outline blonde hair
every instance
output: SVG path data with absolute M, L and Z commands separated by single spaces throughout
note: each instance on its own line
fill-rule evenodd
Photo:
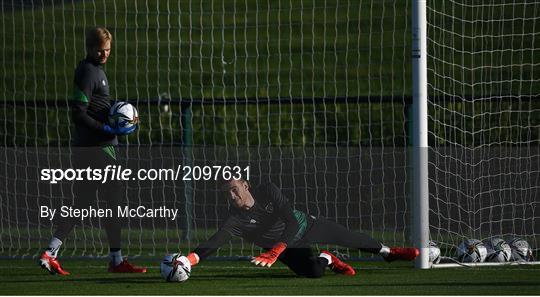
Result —
M 86 47 L 87 51 L 89 51 L 98 46 L 102 46 L 105 42 L 110 41 L 112 42 L 112 35 L 106 28 L 101 26 L 97 26 L 87 31 L 86 36 Z

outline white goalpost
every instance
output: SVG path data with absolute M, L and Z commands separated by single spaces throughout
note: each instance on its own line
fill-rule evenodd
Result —
M 420 254 L 415 263 L 415 266 L 422 269 L 429 268 L 429 201 L 427 197 L 429 196 L 428 179 L 428 150 L 428 132 L 427 117 L 428 113 L 427 102 L 427 66 L 426 35 L 427 31 L 426 14 L 426 0 L 414 0 L 412 7 L 412 52 L 413 86 L 412 90 L 413 100 L 413 180 L 413 189 L 412 193 L 413 207 L 413 241 L 416 247 L 420 248 Z
M 413 195 L 415 200 L 415 244 L 423 249 L 417 264 L 418 268 L 463 266 L 476 267 L 498 265 L 536 264 L 540 262 L 480 263 L 458 263 L 455 259 L 458 245 L 465 239 L 489 240 L 493 238 L 513 239 L 522 237 L 537 253 L 539 244 L 540 213 L 539 170 L 540 166 L 538 103 L 540 75 L 538 68 L 540 61 L 539 22 L 538 11 L 540 3 L 533 1 L 413 1 L 413 93 L 417 123 L 415 131 L 415 178 Z M 440 247 L 445 263 L 431 265 L 428 261 L 428 240 L 435 242 Z M 419 151 L 426 147 L 429 140 L 425 158 Z M 424 124 L 430 127 L 425 135 Z M 429 172 L 425 177 L 419 172 Z

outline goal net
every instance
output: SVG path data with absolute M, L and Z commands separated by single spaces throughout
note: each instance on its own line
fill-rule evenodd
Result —
M 437 243 L 446 257 L 455 257 L 458 244 L 466 239 L 487 240 L 494 237 L 507 239 L 517 237 L 525 239 L 537 253 L 540 242 L 540 170 L 540 106 L 539 102 L 540 62 L 540 22 L 538 11 L 540 4 L 536 1 L 427 1 L 427 26 L 429 130 L 430 151 L 429 156 L 429 222 L 431 239 Z
M 112 55 L 104 69 L 108 77 L 112 99 L 129 101 L 139 109 L 141 128 L 134 134 L 121 139 L 121 164 L 132 162 L 139 167 L 167 168 L 178 165 L 251 165 L 253 183 L 270 180 L 279 186 L 297 209 L 338 222 L 353 230 L 367 232 L 390 245 L 403 245 L 409 238 L 408 167 L 408 107 L 410 103 L 410 6 L 408 1 L 273 1 L 33 1 L 1 1 L 1 72 L 0 139 L 3 151 L 0 157 L 0 255 L 35 257 L 46 245 L 55 227 L 55 221 L 40 215 L 40 205 L 57 208 L 75 198 L 70 183 L 64 181 L 54 185 L 40 180 L 40 168 L 69 168 L 72 135 L 69 105 L 73 81 L 73 69 L 84 56 L 84 32 L 90 27 L 104 24 L 113 34 Z M 187 251 L 212 234 L 226 214 L 228 204 L 209 181 L 129 181 L 122 200 L 130 206 L 156 208 L 163 205 L 180 210 L 176 220 L 130 218 L 125 221 L 123 249 L 127 255 L 160 257 L 166 252 Z M 108 253 L 108 245 L 98 219 L 80 222 L 61 249 L 62 256 L 102 256 Z M 253 256 L 255 247 L 246 242 L 235 240 L 218 251 L 217 257 Z M 357 251 L 339 250 L 351 256 L 360 256 Z

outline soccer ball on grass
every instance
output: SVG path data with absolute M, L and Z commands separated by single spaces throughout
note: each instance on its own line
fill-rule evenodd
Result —
M 436 264 L 440 263 L 441 259 L 441 251 L 437 244 L 435 242 L 431 241 L 429 243 L 429 261 L 434 264 Z
M 459 261 L 465 263 L 477 263 L 484 262 L 486 258 L 487 254 L 486 248 L 483 243 L 479 240 L 475 239 L 467 239 L 458 246 L 457 252 Z
M 165 256 L 160 265 L 160 271 L 162 276 L 166 281 L 171 282 L 185 282 L 190 277 L 191 271 L 191 265 L 188 259 L 180 253 L 176 253 L 174 254 L 170 254 Z
M 508 242 L 509 245 L 511 249 L 511 261 L 529 262 L 534 260 L 531 247 L 530 246 L 527 241 L 521 238 L 511 238 Z
M 501 238 L 491 238 L 491 239 L 484 241 L 487 250 L 487 254 L 486 261 L 491 262 L 506 262 L 510 261 L 511 253 L 511 248 L 505 240 Z

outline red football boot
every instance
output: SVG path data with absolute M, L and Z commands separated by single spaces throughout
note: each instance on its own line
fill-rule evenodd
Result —
M 344 262 L 328 251 L 324 250 L 320 252 L 327 254 L 331 257 L 332 261 L 330 265 L 331 270 L 335 272 L 335 273 L 352 276 L 356 274 L 355 270 L 351 266 Z
M 52 257 L 50 256 L 45 252 L 44 251 L 40 257 L 39 262 L 39 263 L 42 268 L 47 270 L 50 274 L 69 275 L 70 275 L 70 273 L 64 270 L 61 266 L 56 257 Z
M 109 264 L 108 272 L 117 273 L 146 273 L 147 269 L 146 267 L 137 267 L 133 265 L 127 261 L 127 258 L 124 258 L 122 262 L 119 265 L 113 266 L 111 261 Z
M 402 260 L 409 261 L 413 260 L 419 255 L 419 251 L 417 248 L 403 247 L 394 247 L 390 248 L 390 253 L 384 258 L 387 262 L 391 262 L 397 260 Z

